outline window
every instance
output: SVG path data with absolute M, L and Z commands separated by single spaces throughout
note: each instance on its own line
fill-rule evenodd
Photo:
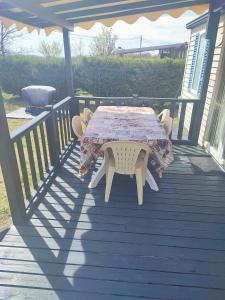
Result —
M 189 91 L 194 94 L 199 95 L 201 91 L 201 88 L 204 75 L 204 72 L 206 61 L 208 50 L 208 42 L 205 37 L 206 37 L 205 33 L 197 33 L 196 36 L 193 56 L 191 68 L 189 82 Z

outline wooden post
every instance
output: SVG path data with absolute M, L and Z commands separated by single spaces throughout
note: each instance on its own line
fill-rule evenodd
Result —
M 14 224 L 20 224 L 24 223 L 26 215 L 26 211 L 21 183 L 17 161 L 15 151 L 13 144 L 11 140 L 6 116 L 4 106 L 3 99 L 0 90 L 0 135 L 1 139 L 0 144 L 0 162 L 4 179 L 6 189 L 12 218 Z
M 60 145 L 58 128 L 57 123 L 57 115 L 55 111 L 53 111 L 53 107 L 52 105 L 48 105 L 44 108 L 52 113 L 51 114 L 46 120 L 46 128 L 48 140 L 49 150 L 50 159 L 52 167 L 53 166 L 57 166 L 59 162 L 60 150 Z
M 69 31 L 67 29 L 63 28 L 63 40 L 64 44 L 65 64 L 65 69 L 66 81 L 68 96 L 74 97 L 73 75 L 71 51 L 69 35 Z M 78 114 L 78 104 L 77 102 L 76 104 L 74 99 L 72 102 L 71 100 L 70 111 L 71 119 L 74 115 Z
M 208 86 L 210 77 L 213 58 L 216 40 L 219 21 L 220 17 L 220 13 L 211 11 L 208 16 L 208 22 L 206 34 L 206 39 L 210 40 L 209 41 L 209 47 L 207 60 L 206 67 L 204 73 L 204 78 L 202 87 L 200 95 L 200 101 L 197 109 L 195 115 L 193 129 L 193 145 L 197 145 L 199 137 L 204 108 L 207 95 Z
M 68 96 L 74 97 L 73 77 L 72 65 L 71 50 L 69 36 L 69 32 L 67 29 L 63 28 L 63 38 L 64 46 L 65 64 L 65 71 L 67 88 Z

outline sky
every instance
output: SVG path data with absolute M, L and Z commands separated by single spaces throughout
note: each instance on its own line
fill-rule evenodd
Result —
M 112 27 L 112 31 L 118 38 L 116 46 L 118 47 L 127 48 L 139 47 L 140 43 L 140 38 L 142 35 L 142 46 L 151 46 L 184 42 L 189 40 L 189 32 L 186 28 L 186 24 L 197 17 L 197 15 L 191 11 L 188 11 L 178 18 L 174 18 L 168 15 L 163 15 L 157 20 L 153 22 L 143 17 L 139 18 L 135 23 L 131 25 L 121 21 L 117 21 Z M 54 32 L 47 37 L 42 30 L 38 35 L 37 30 L 31 33 L 27 33 L 26 29 L 22 29 L 21 33 L 12 46 L 16 52 L 21 52 L 25 54 L 40 54 L 38 50 L 40 42 L 44 40 L 48 42 L 57 41 L 62 43 L 62 34 L 58 32 Z M 87 54 L 90 43 L 93 41 L 93 37 L 99 34 L 102 30 L 102 26 L 100 23 L 96 23 L 90 30 L 85 30 L 76 26 L 71 36 L 71 44 L 73 49 L 78 48 L 78 44 L 81 45 L 83 54 Z

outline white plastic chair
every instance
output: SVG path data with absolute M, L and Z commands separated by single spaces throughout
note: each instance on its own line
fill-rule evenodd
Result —
M 109 200 L 114 173 L 117 173 L 127 175 L 136 175 L 136 179 L 138 199 L 138 204 L 142 206 L 143 200 L 143 186 L 145 185 L 147 168 L 147 164 L 150 151 L 150 147 L 148 145 L 141 143 L 129 141 L 117 141 L 104 144 L 101 149 L 103 150 L 105 155 L 106 177 L 105 202 L 108 202 Z
M 88 123 L 92 117 L 93 116 L 93 112 L 88 108 L 84 108 L 83 112 L 84 116 L 83 114 L 84 121 L 87 125 Z
M 162 123 L 167 135 L 170 136 L 170 135 L 172 131 L 173 119 L 170 117 L 166 117 Z
M 163 123 L 166 118 L 169 117 L 170 117 L 170 110 L 168 109 L 164 109 L 164 111 L 163 109 L 159 115 L 158 114 L 158 119 Z
M 72 128 L 74 132 L 74 133 L 77 137 L 79 140 L 83 134 L 83 130 L 81 118 L 80 116 L 74 116 L 72 119 Z

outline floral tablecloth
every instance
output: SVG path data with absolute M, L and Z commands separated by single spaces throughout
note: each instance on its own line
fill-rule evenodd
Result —
M 100 150 L 101 146 L 105 143 L 111 141 L 126 140 L 147 143 L 151 147 L 152 151 L 149 161 L 155 170 L 160 174 L 164 171 L 173 160 L 172 144 L 165 132 L 153 109 L 148 107 L 109 106 L 99 106 L 93 115 L 92 119 L 89 122 L 85 132 L 81 139 L 80 168 L 80 174 L 82 175 L 86 173 L 94 161 L 103 154 Z

